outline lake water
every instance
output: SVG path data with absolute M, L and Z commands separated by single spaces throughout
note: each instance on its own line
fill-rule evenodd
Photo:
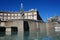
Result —
M 11 33 L 7 32 L 7 34 L 3 32 L 0 32 L 0 40 L 60 40 L 60 33 L 58 33 L 54 36 L 48 36 L 45 34 L 43 34 L 39 32 L 23 32 L 25 33 L 21 32 L 13 32 Z

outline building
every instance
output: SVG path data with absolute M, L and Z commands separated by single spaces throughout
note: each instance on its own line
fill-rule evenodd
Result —
M 41 17 L 39 16 L 39 13 L 38 10 L 35 9 L 32 9 L 28 11 L 23 11 L 22 4 L 21 4 L 21 9 L 20 12 L 4 12 L 4 11 L 0 11 L 0 32 L 3 32 L 3 31 L 6 32 L 7 35 L 9 33 L 10 34 L 10 32 L 15 31 L 15 32 L 17 31 L 20 32 L 22 36 L 21 36 L 22 37 L 21 40 L 23 39 L 23 36 L 24 36 L 24 32 L 28 31 L 31 36 L 30 37 L 32 37 L 32 36 L 36 38 L 37 37 L 37 32 L 39 34 L 40 37 L 40 32 L 43 35 L 43 34 L 46 34 L 46 24 L 44 23 Z M 34 32 L 33 34 L 32 32 Z M 7 32 L 9 32 L 7 33 Z M 32 35 L 31 34 L 32 34 Z M 35 36 L 36 36 L 36 37 Z
M 39 16 L 38 11 L 36 9 L 31 9 L 31 10 L 27 11 L 26 12 L 23 12 L 24 14 L 21 14 L 21 12 L 2 12 L 2 11 L 0 11 L 0 19 L 1 21 L 15 20 L 15 19 L 31 19 L 31 20 L 42 20 L 41 17 Z M 23 16 L 23 18 L 22 17 Z M 24 15 L 24 16 L 23 16 Z
M 54 16 L 49 18 L 48 17 L 46 25 L 47 33 L 48 35 L 52 35 L 60 32 L 60 16 Z
M 34 30 L 35 26 L 37 27 L 38 25 L 40 25 L 40 23 L 43 23 L 43 21 L 42 18 L 39 16 L 39 12 L 36 9 L 32 9 L 28 11 L 22 11 L 21 9 L 20 12 L 2 12 L 2 11 L 0 11 L 0 25 L 1 27 L 6 27 L 6 28 L 9 28 L 9 27 L 19 27 L 20 29 L 18 29 L 23 31 L 24 30 L 24 31 L 26 30 L 26 31 L 29 30 L 29 27 L 31 31 L 33 27 Z M 25 28 L 23 29 L 23 27 Z M 34 26 L 35 23 L 35 26 Z M 40 26 L 39 26 L 38 29 Z M 18 24 L 19 24 L 19 25 Z M 33 25 L 32 24 L 33 24 Z M 30 27 L 31 27 L 31 28 Z M 7 30 L 8 30 L 8 29 Z
M 38 10 L 35 9 L 32 9 L 28 11 L 23 11 L 22 4 L 21 4 L 21 9 L 20 9 L 20 12 L 3 12 L 3 11 L 0 11 L 0 32 L 6 32 L 6 36 L 9 33 L 9 34 L 12 34 L 14 30 L 14 32 L 18 32 L 18 33 L 20 32 L 22 36 L 21 36 L 22 37 L 21 40 L 23 39 L 23 36 L 24 36 L 24 32 L 28 31 L 31 36 L 30 36 L 32 38 L 32 37 L 35 37 L 35 38 L 37 37 L 37 33 L 39 34 L 38 36 L 40 36 L 40 34 L 45 35 L 46 34 L 46 23 L 45 24 L 41 17 L 39 16 L 39 13 Z M 7 32 L 9 32 L 7 33 Z M 32 34 L 32 35 L 31 35 Z

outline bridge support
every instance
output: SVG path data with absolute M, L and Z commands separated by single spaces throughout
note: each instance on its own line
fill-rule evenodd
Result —
M 11 35 L 11 28 L 6 28 L 6 35 Z
M 5 21 L 1 22 L 0 26 L 5 26 L 5 22 L 3 22 Z

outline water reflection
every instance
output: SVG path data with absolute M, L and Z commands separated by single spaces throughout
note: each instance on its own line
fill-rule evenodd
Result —
M 12 32 L 11 35 L 7 32 L 0 32 L 0 40 L 15 40 L 16 36 L 17 38 L 17 33 L 16 32 Z M 6 33 L 7 33 L 7 34 L 6 35 Z
M 41 33 L 36 31 L 32 32 L 33 31 L 29 32 L 27 31 L 25 32 L 12 32 L 10 36 L 10 34 L 8 35 L 4 32 L 0 32 L 0 40 L 60 40 L 60 33 L 56 33 L 55 37 L 53 36 L 44 36 L 43 34 L 39 34 Z M 7 31 L 7 33 L 8 33 L 8 32 Z
M 30 32 L 26 31 L 24 33 L 24 40 L 29 40 L 29 33 Z
M 13 31 L 12 33 L 11 31 L 11 35 L 17 35 L 19 33 L 17 31 Z
M 5 36 L 5 32 L 0 32 L 0 37 Z

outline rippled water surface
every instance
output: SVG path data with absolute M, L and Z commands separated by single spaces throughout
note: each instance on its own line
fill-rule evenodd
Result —
M 12 32 L 8 33 L 10 32 L 3 33 L 5 32 L 0 32 L 0 40 L 60 40 L 60 33 L 58 33 L 54 36 L 48 36 L 45 34 L 43 34 L 39 32 L 23 32 L 25 33 L 21 32 L 14 32 L 10 33 Z M 54 35 L 54 34 L 53 33 L 53 35 Z

